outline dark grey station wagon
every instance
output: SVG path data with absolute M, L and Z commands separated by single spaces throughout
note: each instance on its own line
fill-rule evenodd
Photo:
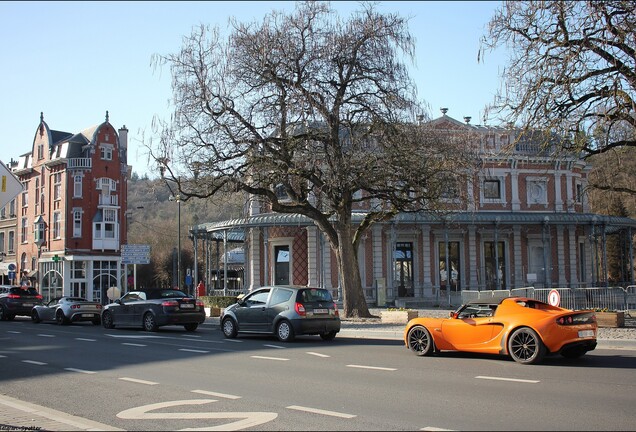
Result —
M 328 290 L 319 288 L 292 286 L 266 286 L 239 297 L 238 302 L 225 309 L 220 319 L 221 328 L 226 338 L 234 338 L 239 333 L 249 333 L 272 334 L 277 336 L 279 340 L 285 342 L 292 341 L 296 335 L 318 335 L 325 340 L 332 340 L 340 330 L 341 324 L 337 306 Z

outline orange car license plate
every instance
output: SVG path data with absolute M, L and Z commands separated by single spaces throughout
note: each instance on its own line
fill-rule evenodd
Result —
M 579 338 L 592 337 L 594 336 L 594 331 L 592 330 L 582 330 L 578 332 L 578 336 Z

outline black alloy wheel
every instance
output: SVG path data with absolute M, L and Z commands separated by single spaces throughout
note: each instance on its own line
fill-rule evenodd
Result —
M 514 361 L 523 364 L 535 364 L 542 361 L 546 353 L 546 348 L 537 333 L 533 330 L 527 327 L 522 327 L 513 332 L 508 341 L 508 350 L 509 354 Z
M 434 351 L 434 343 L 430 333 L 423 325 L 416 325 L 409 330 L 407 337 L 408 348 L 418 356 L 422 356 L 431 355 Z
M 144 315 L 143 320 L 143 324 L 144 330 L 148 331 L 149 332 L 153 332 L 157 331 L 158 327 L 156 321 L 156 320 L 153 314 L 149 312 L 148 312 Z
M 112 313 L 108 311 L 105 311 L 102 315 L 101 319 L 103 327 L 107 329 L 111 329 L 115 328 Z

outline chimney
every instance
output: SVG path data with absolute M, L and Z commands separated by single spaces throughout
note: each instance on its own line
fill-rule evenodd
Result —
M 119 136 L 119 140 L 120 148 L 125 149 L 127 149 L 128 139 L 128 130 L 125 125 L 123 127 L 118 130 Z

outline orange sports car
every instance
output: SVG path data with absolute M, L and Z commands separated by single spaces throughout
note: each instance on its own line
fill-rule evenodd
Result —
M 407 323 L 404 334 L 405 346 L 419 356 L 430 355 L 437 351 L 456 351 L 508 355 L 517 362 L 524 364 L 534 364 L 539 362 L 547 355 L 560 354 L 567 358 L 579 358 L 587 352 L 595 349 L 597 329 L 596 317 L 593 311 L 575 311 L 553 306 L 540 301 L 524 297 L 510 297 L 502 299 L 486 299 L 471 301 L 450 314 L 450 318 L 414 318 Z

